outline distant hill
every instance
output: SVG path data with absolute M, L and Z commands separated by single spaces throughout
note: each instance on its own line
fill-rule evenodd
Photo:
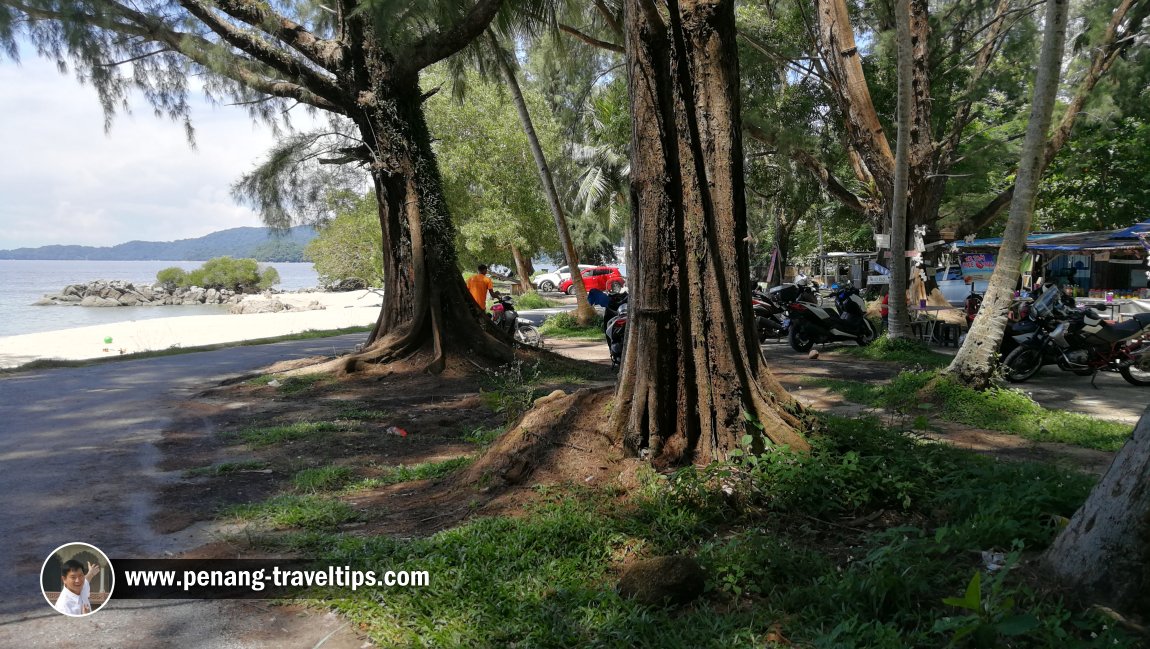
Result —
M 282 234 L 275 234 L 269 228 L 251 227 L 239 227 L 216 232 L 198 238 L 164 242 L 133 241 L 109 247 L 98 247 L 74 245 L 53 245 L 35 248 L 20 248 L 12 250 L 0 250 L 0 259 L 13 260 L 28 260 L 185 261 L 200 261 L 222 256 L 238 258 L 252 258 L 264 262 L 304 262 L 303 249 L 316 235 L 314 228 L 307 226 L 297 226 Z

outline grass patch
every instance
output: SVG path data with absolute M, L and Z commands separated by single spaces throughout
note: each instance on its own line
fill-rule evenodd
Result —
M 358 421 L 376 421 L 385 420 L 391 417 L 391 413 L 382 410 L 374 409 L 368 409 L 353 407 L 346 407 L 339 410 L 336 414 L 336 419 Z
M 275 375 L 263 375 L 247 381 L 251 385 L 270 385 L 274 383 L 278 393 L 284 396 L 295 396 L 305 392 L 331 379 L 331 375 L 318 373 L 299 376 L 282 377 Z
M 515 305 L 518 310 L 522 310 L 551 308 L 559 306 L 559 302 L 540 296 L 537 292 L 533 291 L 515 297 Z
M 356 520 L 358 516 L 350 506 L 340 501 L 314 496 L 281 495 L 264 502 L 234 506 L 225 511 L 225 515 L 244 520 L 276 527 L 295 528 L 314 531 L 332 530 L 344 523 Z
M 481 447 L 485 447 L 491 444 L 503 434 L 506 429 L 502 427 L 497 427 L 489 428 L 479 427 L 464 436 L 465 440 Z
M 332 564 L 427 572 L 431 583 L 426 587 L 327 591 L 321 594 L 382 646 L 586 647 L 770 647 L 777 632 L 795 646 L 891 648 L 946 646 L 954 636 L 965 612 L 942 603 L 945 597 L 961 597 L 977 568 L 980 550 L 1006 549 L 1012 567 L 1020 549 L 1040 551 L 1056 534 L 1051 515 L 1067 516 L 1083 502 L 1093 479 L 1042 465 L 995 463 L 958 449 L 920 443 L 882 428 L 876 421 L 830 419 L 809 454 L 778 452 L 741 463 L 678 471 L 670 479 L 654 477 L 627 501 L 576 487 L 533 506 L 524 516 L 480 518 L 423 539 L 301 533 L 279 542 Z M 1011 647 L 1136 647 L 1138 642 L 1104 620 L 1032 591 L 1010 566 L 983 582 L 990 617 L 1009 609 L 1034 618 L 1033 628 L 1008 640 Z M 621 558 L 675 553 L 695 555 L 709 574 L 703 599 L 684 608 L 645 607 L 620 597 L 614 590 Z M 887 521 L 874 531 L 824 522 L 880 512 Z M 734 498 L 712 488 L 718 480 L 735 487 Z
M 267 462 L 251 460 L 253 461 L 232 462 L 228 462 L 192 469 L 185 472 L 186 477 L 210 477 L 224 475 L 244 471 L 265 470 L 268 466 Z
M 891 339 L 884 335 L 866 347 L 843 347 L 835 349 L 834 352 L 856 357 L 874 360 L 895 362 L 901 365 L 911 366 L 916 365 L 926 368 L 942 368 L 948 366 L 953 359 L 949 356 L 930 350 L 926 344 L 917 340 L 903 340 Z
M 294 475 L 292 481 L 294 487 L 299 491 L 307 493 L 316 493 L 337 490 L 350 482 L 353 477 L 353 473 L 350 468 L 339 466 L 327 466 L 323 467 L 304 469 Z
M 430 462 L 407 466 L 403 465 L 389 467 L 379 476 L 365 479 L 347 486 L 345 490 L 349 492 L 366 489 L 372 489 L 410 481 L 442 478 L 470 464 L 474 458 L 470 456 L 464 456 L 436 462 Z
M 849 381 L 826 379 L 811 380 L 812 384 L 821 385 L 841 393 L 849 400 L 867 405 L 909 413 L 935 414 L 943 419 L 976 427 L 1014 434 L 1035 441 L 1064 443 L 1104 451 L 1115 451 L 1121 448 L 1134 429 L 1131 425 L 1098 419 L 1082 414 L 1044 408 L 1019 390 L 998 387 L 983 391 L 974 390 L 934 371 L 900 373 L 887 385 L 872 385 Z
M 573 311 L 569 311 L 551 315 L 543 322 L 539 329 L 542 335 L 561 338 L 592 339 L 605 340 L 603 331 L 602 318 L 597 315 L 592 323 L 586 326 L 579 325 Z
M 323 421 L 319 422 L 298 422 L 284 425 L 243 429 L 237 433 L 240 439 L 254 446 L 265 446 L 285 442 L 316 438 L 328 433 L 348 430 L 347 424 L 336 422 Z

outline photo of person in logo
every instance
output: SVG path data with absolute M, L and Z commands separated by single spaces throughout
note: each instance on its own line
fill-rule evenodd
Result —
M 110 562 L 101 550 L 85 543 L 71 543 L 59 547 L 49 555 L 42 569 L 42 584 L 44 595 L 52 607 L 62 614 L 75 617 L 89 615 L 103 606 L 111 595 L 112 583 Z

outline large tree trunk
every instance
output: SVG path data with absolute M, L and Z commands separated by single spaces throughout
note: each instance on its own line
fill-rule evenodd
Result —
M 1030 229 L 1038 183 L 1041 174 L 1043 150 L 1050 125 L 1057 91 L 1064 44 L 1069 0 L 1048 0 L 1044 36 L 1038 66 L 1031 109 L 1016 182 L 1016 188 L 1002 242 L 984 300 L 961 349 L 945 372 L 973 387 L 982 388 L 989 386 L 994 372 L 996 354 L 1006 326 L 1006 314 L 1012 301 L 1014 288 L 1020 276 L 1020 267 L 1026 239 Z
M 498 334 L 467 292 L 459 269 L 454 244 L 456 231 L 447 209 L 441 178 L 422 111 L 417 75 L 381 80 L 373 96 L 364 100 L 370 105 L 369 128 L 378 158 L 372 170 L 381 200 L 381 221 L 384 237 L 385 281 L 389 282 L 385 288 L 385 300 L 375 338 L 362 353 L 349 357 L 345 366 L 350 372 L 364 362 L 384 362 L 410 356 L 423 350 L 431 353 L 428 371 L 442 372 L 449 352 L 483 356 L 496 361 L 510 361 L 512 352 L 506 338 Z
M 376 322 L 366 342 L 369 346 L 400 325 L 411 320 L 414 288 L 411 275 L 410 246 L 410 237 L 403 221 L 399 219 L 400 210 L 396 191 L 388 191 L 385 186 L 389 180 L 378 173 L 373 173 L 373 183 L 377 199 L 377 209 L 382 235 L 382 256 L 384 281 L 382 306 Z M 396 241 L 399 245 L 388 245 Z
M 907 196 L 911 121 L 912 81 L 911 77 L 913 68 L 911 45 L 909 0 L 897 0 L 895 7 L 895 16 L 897 36 L 898 104 L 897 136 L 891 207 L 891 251 L 888 336 L 892 339 L 910 339 L 910 326 L 906 302 L 908 267 L 906 255 L 907 243 Z
M 1107 472 L 1043 557 L 1044 567 L 1054 579 L 1088 602 L 1102 604 L 1124 613 L 1150 619 L 1150 476 L 1150 408 L 1146 408 L 1131 437 L 1114 459 Z
M 587 297 L 587 291 L 579 267 L 579 259 L 572 240 L 565 215 L 549 168 L 520 88 L 515 72 L 492 37 L 493 42 L 496 46 L 496 55 L 514 102 L 535 161 L 542 185 L 550 206 L 560 240 L 564 250 L 576 296 L 576 318 L 579 325 L 586 326 L 593 324 L 596 314 Z
M 633 456 L 648 448 L 655 462 L 666 465 L 726 459 L 748 433 L 760 450 L 765 442 L 805 449 L 794 402 L 763 368 L 752 323 L 740 120 L 738 63 L 735 36 L 733 0 L 672 0 L 669 4 L 669 26 L 651 0 L 626 0 L 626 56 L 632 115 L 631 190 L 635 251 L 627 348 L 610 425 L 623 436 L 625 451 Z
M 888 205 L 892 189 L 894 158 L 871 97 L 862 65 L 862 57 L 856 44 L 848 10 L 845 0 L 817 0 L 816 5 L 818 37 L 817 41 L 825 67 L 839 103 L 851 145 L 859 152 L 866 169 Z

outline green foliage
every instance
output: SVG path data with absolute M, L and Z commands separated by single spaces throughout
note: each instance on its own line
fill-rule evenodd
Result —
M 344 523 L 356 520 L 359 515 L 348 505 L 336 500 L 314 496 L 281 495 L 264 502 L 234 506 L 225 511 L 225 515 L 274 527 L 298 528 L 315 531 L 332 530 Z
M 315 493 L 340 489 L 352 479 L 352 470 L 342 466 L 326 466 L 322 467 L 305 469 L 298 472 L 292 478 L 293 486 L 299 491 L 307 493 Z
M 1145 182 L 1150 174 L 1150 138 L 1150 110 L 1145 109 L 1146 119 L 1132 118 L 1097 121 L 1089 120 L 1075 130 L 1075 136 L 1047 170 L 1040 186 L 1038 207 L 1035 216 L 1035 228 L 1057 231 L 1092 230 L 1106 230 L 1126 227 L 1142 219 L 1141 215 L 1150 214 L 1150 186 Z
M 461 469 L 471 463 L 474 458 L 467 456 L 464 456 L 436 462 L 430 462 L 407 466 L 401 465 L 385 468 L 378 476 L 367 478 L 347 486 L 346 491 L 351 492 L 366 489 L 374 489 L 389 485 L 418 480 L 429 480 L 442 478 Z
M 878 407 L 913 413 L 933 413 L 947 420 L 982 428 L 1012 433 L 1031 440 L 1059 442 L 1105 451 L 1113 451 L 1122 447 L 1132 430 L 1132 426 L 1098 419 L 1078 413 L 1043 408 L 1024 393 L 1015 389 L 992 388 L 985 391 L 974 390 L 934 371 L 924 372 L 909 371 L 900 373 L 887 385 L 870 385 L 847 381 L 820 379 L 812 381 L 843 393 L 852 401 Z
M 159 271 L 156 276 L 157 282 L 170 291 L 181 286 L 186 286 L 187 272 L 183 269 L 179 267 L 169 267 Z
M 1082 503 L 1091 485 L 1089 477 L 1040 466 L 995 463 L 960 450 L 912 441 L 872 420 L 829 419 L 811 455 L 781 453 L 781 458 L 683 471 L 671 480 L 648 473 L 643 485 L 626 503 L 597 491 L 575 488 L 560 496 L 544 496 L 522 516 L 477 518 L 424 539 L 303 533 L 288 538 L 285 547 L 339 565 L 384 565 L 393 570 L 427 570 L 432 577 L 427 587 L 323 592 L 328 602 L 357 623 L 381 646 L 602 646 L 687 647 L 771 646 L 771 633 L 780 633 L 796 646 L 877 648 L 940 647 L 953 640 L 969 611 L 942 602 L 969 585 L 980 551 L 1006 548 L 1040 550 L 1054 537 L 1050 515 L 1067 515 Z M 988 577 L 982 573 L 978 604 L 983 616 L 1014 647 L 1136 647 L 1137 640 L 1026 586 L 1009 567 Z M 621 560 L 671 553 L 694 554 L 707 572 L 707 595 L 692 606 L 674 609 L 645 607 L 619 597 L 614 588 Z M 872 530 L 840 518 L 847 513 L 885 521 Z M 716 494 L 715 483 L 730 485 L 741 499 Z
M 464 438 L 468 441 L 482 447 L 488 446 L 501 436 L 506 430 L 500 427 L 490 428 L 479 427 L 467 434 Z
M 487 372 L 483 379 L 484 386 L 479 395 L 484 404 L 494 412 L 503 414 L 509 422 L 515 420 L 524 412 L 530 408 L 535 398 L 539 396 L 535 387 L 539 376 L 539 370 L 537 365 L 528 366 L 520 360 L 508 364 Z
M 240 431 L 239 436 L 242 440 L 255 446 L 263 446 L 292 441 L 324 437 L 328 433 L 341 431 L 349 429 L 347 422 L 324 422 L 299 422 L 292 424 L 251 428 Z
M 886 335 L 882 335 L 867 347 L 844 347 L 836 349 L 834 352 L 868 359 L 895 362 L 901 365 L 919 366 L 930 368 L 939 368 L 946 367 L 951 362 L 952 357 L 932 351 L 925 343 L 915 340 L 903 340 L 891 339 Z
M 260 280 L 258 286 L 262 291 L 270 288 L 281 281 L 278 271 L 273 267 L 268 266 L 259 274 Z
M 429 127 L 436 139 L 434 145 L 443 175 L 444 189 L 450 210 L 459 227 L 460 261 L 466 267 L 472 267 L 474 262 L 514 266 L 511 246 L 516 246 L 528 256 L 541 249 L 558 247 L 554 221 L 542 190 L 535 162 L 517 112 L 509 96 L 500 85 L 485 82 L 472 75 L 466 77 L 466 100 L 460 103 L 445 93 L 436 94 L 424 104 Z M 522 90 L 547 160 L 554 161 L 561 157 L 558 129 L 538 94 L 526 87 Z M 433 87 L 444 82 L 443 76 L 433 73 L 425 76 L 424 86 Z
M 197 286 L 205 288 L 227 289 L 241 292 L 247 289 L 266 289 L 280 282 L 278 271 L 271 267 L 260 270 L 255 259 L 235 259 L 225 256 L 208 260 L 199 268 L 186 272 L 177 267 L 166 268 L 157 273 L 157 281 L 166 286 L 177 286 L 184 287 Z
M 382 233 L 379 222 L 378 207 L 374 193 L 370 192 L 358 197 L 339 195 L 328 200 L 336 214 L 334 219 L 317 227 L 317 235 L 305 249 L 306 256 L 312 262 L 323 283 L 329 284 L 348 279 L 361 279 L 370 286 L 383 286 Z
M 593 322 L 584 327 L 578 323 L 573 310 L 550 315 L 540 326 L 540 333 L 547 337 L 592 339 L 603 339 L 602 316 L 596 316 Z
M 516 307 L 520 310 L 535 309 L 554 308 L 560 304 L 555 301 L 540 296 L 536 291 L 532 291 L 519 296 L 515 300 Z

